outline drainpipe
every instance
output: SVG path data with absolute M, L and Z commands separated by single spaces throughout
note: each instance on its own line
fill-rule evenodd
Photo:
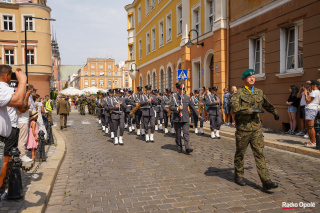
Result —
M 230 32 L 230 26 L 229 22 L 230 18 L 230 0 L 227 0 L 227 36 L 226 41 L 227 39 L 227 45 L 226 50 L 227 48 L 226 55 L 226 87 L 230 89 L 229 81 L 230 71 L 230 56 L 229 58 L 230 52 L 230 35 L 229 30 Z

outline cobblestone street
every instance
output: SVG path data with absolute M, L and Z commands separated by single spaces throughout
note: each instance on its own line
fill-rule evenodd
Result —
M 125 146 L 114 146 L 109 136 L 105 136 L 98 124 L 97 118 L 88 114 L 81 116 L 74 111 L 68 118 L 70 124 L 67 130 L 59 131 L 66 143 L 67 148 L 65 158 L 58 175 L 46 212 L 50 213 L 65 212 L 113 212 L 117 213 L 146 212 L 270 212 L 285 212 L 306 211 L 320 212 L 320 159 L 310 157 L 266 147 L 265 154 L 272 180 L 279 183 L 279 187 L 271 193 L 265 193 L 261 191 L 261 183 L 257 173 L 253 156 L 250 148 L 246 151 L 245 164 L 245 176 L 248 186 L 240 187 L 234 183 L 234 174 L 233 161 L 235 149 L 235 140 L 227 138 L 219 140 L 211 140 L 209 135 L 196 136 L 191 129 L 190 138 L 194 152 L 190 155 L 178 153 L 174 145 L 174 137 L 165 135 L 161 132 L 155 134 L 155 143 L 146 143 L 134 134 L 129 134 L 125 131 L 124 140 Z M 316 209 L 282 210 L 282 202 L 316 202 Z M 58 123 L 58 116 L 53 119 Z

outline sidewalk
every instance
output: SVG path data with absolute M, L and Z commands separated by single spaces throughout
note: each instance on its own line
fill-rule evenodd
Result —
M 267 129 L 263 128 L 263 132 L 266 146 L 277 148 L 288 151 L 306 155 L 314 157 L 320 158 L 320 151 L 314 148 L 309 148 L 304 146 L 305 143 L 309 141 L 308 139 L 304 139 L 302 136 L 298 136 L 281 133 L 277 133 Z M 235 138 L 235 133 L 236 129 L 234 127 L 226 126 L 221 126 L 220 135 L 226 137 Z M 204 125 L 204 129 L 205 133 L 210 134 L 210 123 L 205 121 Z
M 47 159 L 46 162 L 37 162 L 31 171 L 27 172 L 21 171 L 24 194 L 24 199 L 20 201 L 16 201 L 2 200 L 0 203 L 0 212 L 13 213 L 21 212 L 26 213 L 40 213 L 44 211 L 49 199 L 56 177 L 65 154 L 65 143 L 61 137 L 53 127 L 53 132 L 54 136 L 55 144 L 50 146 L 45 146 Z M 25 166 L 30 166 L 31 163 L 24 163 Z

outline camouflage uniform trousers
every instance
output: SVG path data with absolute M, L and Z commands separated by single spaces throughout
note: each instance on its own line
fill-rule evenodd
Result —
M 236 133 L 236 150 L 234 162 L 235 170 L 235 176 L 238 177 L 243 177 L 244 173 L 244 156 L 247 148 L 249 144 L 249 142 L 254 156 L 258 173 L 261 181 L 264 182 L 268 180 L 270 180 L 269 173 L 266 164 L 265 158 L 263 154 L 264 142 L 264 137 L 260 128 L 259 130 L 253 131 L 243 131 L 237 130 Z
M 80 113 L 81 115 L 85 115 L 85 104 L 80 104 Z

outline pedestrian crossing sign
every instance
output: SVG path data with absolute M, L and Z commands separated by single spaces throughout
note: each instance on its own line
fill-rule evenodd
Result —
M 187 70 L 178 70 L 178 79 L 185 79 L 183 80 L 187 79 Z

